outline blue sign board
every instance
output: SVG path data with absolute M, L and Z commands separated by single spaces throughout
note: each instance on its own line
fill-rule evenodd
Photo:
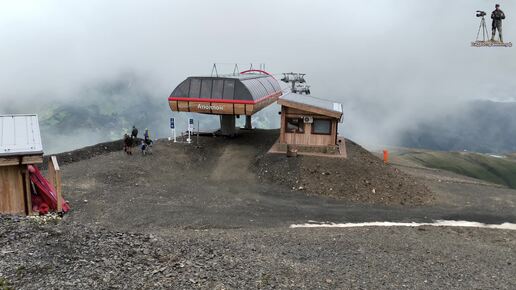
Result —
M 188 123 L 188 130 L 189 132 L 193 132 L 194 123 L 194 119 L 193 118 L 189 118 Z
M 171 129 L 175 129 L 175 119 L 174 118 L 170 118 L 170 127 Z

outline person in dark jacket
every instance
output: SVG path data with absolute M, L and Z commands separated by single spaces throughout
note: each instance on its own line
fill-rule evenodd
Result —
M 128 154 L 128 155 L 132 155 L 133 138 L 128 135 L 129 134 L 124 134 L 124 140 L 123 138 L 124 146 L 124 152 Z
M 492 36 L 491 41 L 495 41 L 495 37 L 496 31 L 497 29 L 498 31 L 500 42 L 502 42 L 503 44 L 502 27 L 502 22 L 505 18 L 505 16 L 504 12 L 500 9 L 500 5 L 496 3 L 495 8 L 495 10 L 493 11 L 491 15 L 492 23 Z
M 145 155 L 148 153 L 152 153 L 152 147 L 153 141 L 151 140 L 149 131 L 146 127 L 144 134 L 144 139 L 142 142 L 141 148 L 142 150 L 142 154 Z
M 136 139 L 137 139 L 138 133 L 138 129 L 134 126 L 133 126 L 131 134 L 131 138 Z

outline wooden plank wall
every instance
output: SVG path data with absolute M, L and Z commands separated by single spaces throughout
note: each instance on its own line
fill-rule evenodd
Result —
M 25 214 L 25 197 L 22 174 L 20 165 L 13 166 L 0 166 L 0 213 L 15 214 Z
M 304 145 L 323 146 L 334 145 L 336 144 L 337 124 L 337 120 L 329 117 L 282 106 L 281 121 L 280 139 L 280 143 L 293 144 Z M 301 118 L 305 116 L 311 116 L 315 118 L 330 119 L 332 124 L 331 135 L 313 134 L 311 132 L 312 128 L 312 124 L 305 124 L 304 133 L 291 133 L 285 132 L 285 126 L 286 118 Z
M 254 104 L 223 103 L 206 101 L 208 102 L 192 101 L 177 101 L 169 100 L 169 105 L 172 111 L 181 112 L 192 112 L 208 114 L 225 115 L 245 115 L 250 116 L 278 100 L 278 97 L 283 93 L 279 92 L 272 96 L 264 99 Z M 209 108 L 209 106 L 216 106 L 221 109 L 214 110 Z

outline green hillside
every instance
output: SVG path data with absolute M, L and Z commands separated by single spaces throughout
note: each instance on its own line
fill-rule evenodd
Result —
M 446 170 L 467 176 L 507 186 L 516 189 L 516 159 L 508 157 L 502 158 L 476 153 L 466 152 L 451 152 L 429 151 L 419 151 L 417 152 L 405 152 L 400 154 L 400 157 L 406 158 L 427 167 Z

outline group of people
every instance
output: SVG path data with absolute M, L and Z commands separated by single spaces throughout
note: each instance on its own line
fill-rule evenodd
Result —
M 138 130 L 134 125 L 131 132 L 131 136 L 125 132 L 123 141 L 124 143 L 124 152 L 129 155 L 132 155 L 132 148 L 138 145 L 139 140 L 138 135 L 139 131 Z M 153 142 L 150 137 L 149 130 L 145 129 L 144 133 L 144 137 L 141 141 L 139 145 L 142 155 L 145 155 L 149 153 L 152 153 L 152 146 Z

